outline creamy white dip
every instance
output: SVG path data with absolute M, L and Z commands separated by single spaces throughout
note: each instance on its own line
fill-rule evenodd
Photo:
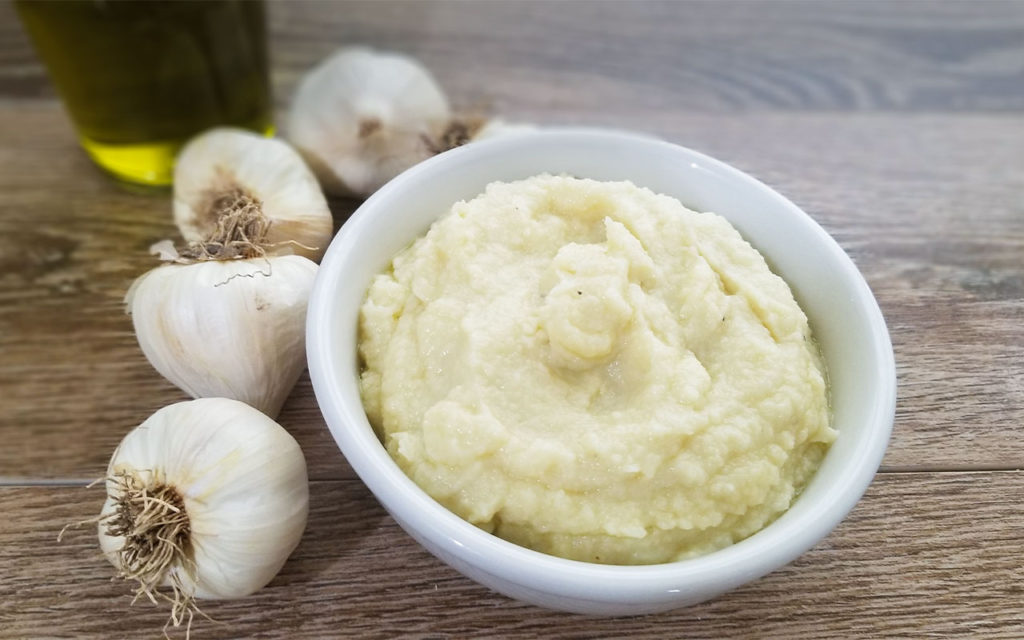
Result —
M 723 217 L 689 210 L 678 201 L 625 182 L 605 182 L 544 175 L 512 183 L 494 183 L 472 201 L 457 203 L 373 281 L 360 314 L 361 391 L 367 415 L 400 467 L 431 496 L 464 519 L 520 545 L 567 558 L 615 564 L 660 563 L 707 553 L 753 534 L 785 511 L 816 469 L 836 432 L 831 428 L 824 370 L 806 319 L 788 287 Z

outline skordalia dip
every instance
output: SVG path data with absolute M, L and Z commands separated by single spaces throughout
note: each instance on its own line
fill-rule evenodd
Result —
M 520 545 L 566 558 L 613 564 L 660 563 L 707 553 L 755 533 L 786 510 L 814 472 L 832 440 L 826 377 L 806 319 L 787 285 L 723 217 L 687 210 L 678 200 L 626 183 L 543 175 L 516 182 L 491 184 L 476 199 L 457 203 L 371 283 L 360 317 L 361 392 L 367 415 L 398 465 L 428 494 L 471 523 Z

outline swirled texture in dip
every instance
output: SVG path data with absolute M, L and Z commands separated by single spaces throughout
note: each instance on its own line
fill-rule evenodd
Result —
M 455 205 L 371 283 L 360 319 L 361 389 L 367 415 L 397 463 L 426 492 L 462 518 L 513 542 L 550 554 L 586 561 L 621 564 L 659 563 L 706 553 L 753 534 L 786 510 L 818 466 L 835 433 L 831 430 L 824 370 L 805 318 L 787 285 L 727 221 L 714 214 L 693 212 L 674 199 L 625 182 L 605 182 L 544 175 L 517 182 L 491 184 L 481 196 Z

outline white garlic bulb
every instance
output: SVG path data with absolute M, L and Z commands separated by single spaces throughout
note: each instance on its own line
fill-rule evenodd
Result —
M 308 484 L 305 460 L 296 440 L 274 421 L 244 403 L 222 398 L 209 398 L 172 404 L 157 411 L 124 438 L 112 456 L 107 472 L 107 498 L 99 519 L 99 539 L 102 550 L 124 578 L 139 581 L 137 595 L 154 599 L 157 587 L 173 588 L 172 622 L 177 626 L 195 599 L 223 599 L 243 597 L 265 586 L 278 572 L 299 541 L 306 525 L 308 510 Z
M 305 366 L 305 313 L 318 265 L 306 258 L 292 255 L 230 260 L 206 260 L 188 264 L 165 264 L 139 277 L 130 288 L 125 299 L 141 349 L 158 372 L 193 397 L 226 397 L 242 401 L 275 418 Z
M 251 207 L 266 219 L 267 227 L 264 247 L 268 255 L 298 254 L 315 260 L 322 256 L 332 236 L 333 222 L 326 200 L 313 174 L 296 151 L 283 141 L 267 138 L 241 129 L 217 128 L 200 135 L 187 144 L 177 159 L 174 176 L 174 219 L 183 237 L 190 242 L 203 242 L 215 232 L 220 218 L 242 207 Z
M 399 173 L 437 152 L 436 143 L 449 125 L 450 112 L 447 98 L 427 69 L 411 58 L 400 54 L 380 52 L 360 47 L 342 48 L 307 74 L 299 84 L 288 115 L 286 136 L 302 153 L 328 193 L 368 195 Z

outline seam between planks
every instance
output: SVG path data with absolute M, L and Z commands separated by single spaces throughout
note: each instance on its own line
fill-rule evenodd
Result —
M 1024 471 L 1024 467 L 1019 466 L 985 465 L 972 465 L 961 467 L 941 467 L 926 465 L 913 465 L 911 466 L 891 466 L 880 469 L 876 475 L 942 474 L 1001 473 L 1018 473 Z M 0 488 L 30 488 L 35 487 L 58 488 L 84 488 L 95 482 L 97 478 L 60 478 L 48 479 L 44 478 L 0 477 Z M 312 484 L 355 482 L 362 482 L 358 477 L 330 479 L 315 479 L 308 481 Z

